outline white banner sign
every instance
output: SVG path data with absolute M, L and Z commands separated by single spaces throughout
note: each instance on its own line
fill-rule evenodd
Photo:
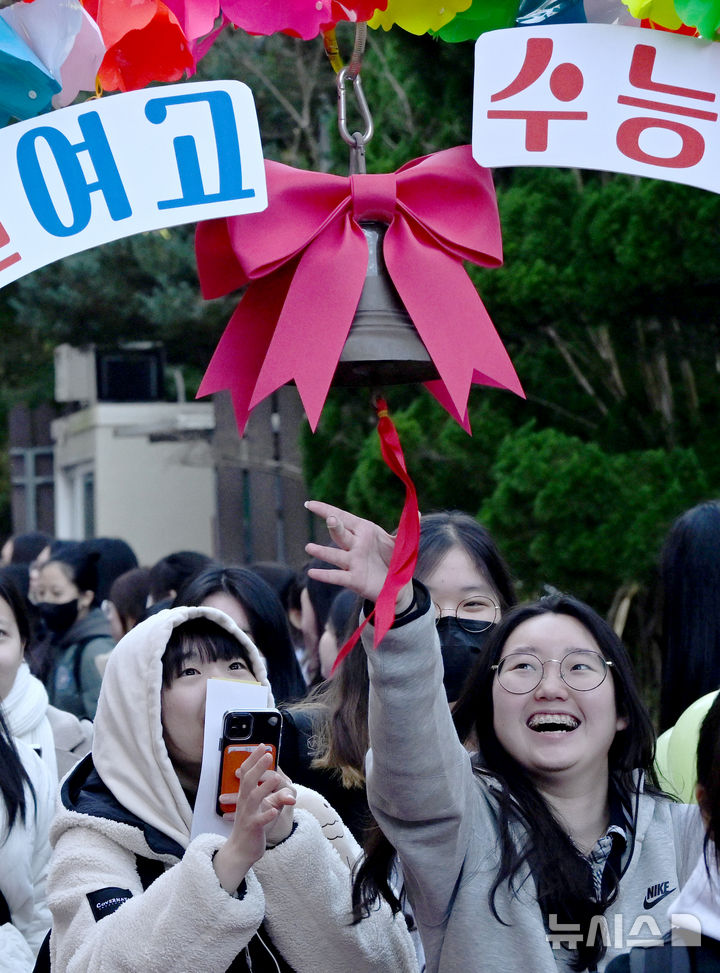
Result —
M 482 35 L 476 43 L 473 121 L 473 157 L 487 167 L 520 165 L 573 167 L 630 173 L 688 184 L 716 192 L 720 191 L 720 138 L 718 134 L 718 94 L 720 90 L 720 44 L 656 30 L 597 24 L 575 24 L 493 31 Z
M 265 210 L 267 201 L 263 153 L 251 89 L 237 81 L 221 81 L 170 85 L 106 97 L 63 109 L 0 129 L 0 287 L 64 256 L 129 235 L 183 223 Z

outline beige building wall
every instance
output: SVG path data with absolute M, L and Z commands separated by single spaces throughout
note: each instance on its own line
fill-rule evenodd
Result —
M 150 565 L 173 550 L 190 549 L 213 555 L 216 512 L 216 488 L 210 438 L 214 425 L 213 403 L 100 403 L 89 406 L 51 423 L 55 454 L 55 536 L 74 540 L 92 536 L 123 537 L 132 547 L 141 563 Z

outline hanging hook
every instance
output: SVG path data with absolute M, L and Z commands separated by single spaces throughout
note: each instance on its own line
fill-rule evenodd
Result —
M 365 145 L 372 138 L 374 130 L 373 120 L 363 90 L 361 78 L 361 70 L 367 35 L 367 23 L 356 23 L 354 47 L 349 65 L 344 66 L 339 52 L 335 30 L 331 29 L 324 34 L 325 50 L 337 75 L 338 113 L 338 127 L 341 137 L 350 147 L 350 158 L 349 169 L 350 175 L 365 173 Z M 346 82 L 351 82 L 364 131 L 355 131 L 351 133 L 347 124 L 347 101 Z
M 349 66 L 351 79 L 360 73 L 367 37 L 367 22 L 360 22 L 356 24 L 353 50 Z M 336 74 L 340 72 L 344 65 L 340 52 L 335 28 L 333 27 L 323 32 L 323 41 L 326 54 Z
M 372 138 L 374 130 L 373 121 L 362 86 L 360 73 L 351 76 L 351 66 L 346 66 L 338 73 L 337 80 L 338 102 L 338 126 L 340 134 L 347 145 L 354 146 L 356 142 L 356 134 L 351 134 L 347 126 L 347 102 L 345 85 L 348 80 L 352 82 L 353 90 L 362 121 L 365 127 L 364 132 L 360 136 L 364 146 Z

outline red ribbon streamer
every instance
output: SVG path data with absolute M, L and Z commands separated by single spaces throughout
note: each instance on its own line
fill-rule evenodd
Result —
M 374 645 L 376 649 L 393 623 L 395 617 L 396 599 L 400 590 L 413 576 L 417 560 L 420 531 L 420 520 L 416 489 L 407 469 L 403 452 L 396 428 L 389 416 L 386 401 L 378 398 L 376 405 L 378 416 L 378 431 L 383 459 L 388 467 L 405 484 L 405 500 L 400 519 L 394 548 L 386 579 L 378 597 L 374 609 L 341 648 L 331 670 L 331 676 L 343 660 L 355 646 L 365 626 L 374 618 Z

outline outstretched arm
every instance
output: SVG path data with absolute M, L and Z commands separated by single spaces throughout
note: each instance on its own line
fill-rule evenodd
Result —
M 364 598 L 376 601 L 385 581 L 394 548 L 395 538 L 373 522 L 356 516 L 347 511 L 326 503 L 311 500 L 304 503 L 307 509 L 324 519 L 332 541 L 337 546 L 325 546 L 313 543 L 306 544 L 306 550 L 308 554 L 335 566 L 331 569 L 310 568 L 309 575 L 316 580 L 342 586 L 351 589 Z M 412 583 L 408 582 L 398 593 L 395 611 L 400 612 L 409 606 L 412 600 Z

